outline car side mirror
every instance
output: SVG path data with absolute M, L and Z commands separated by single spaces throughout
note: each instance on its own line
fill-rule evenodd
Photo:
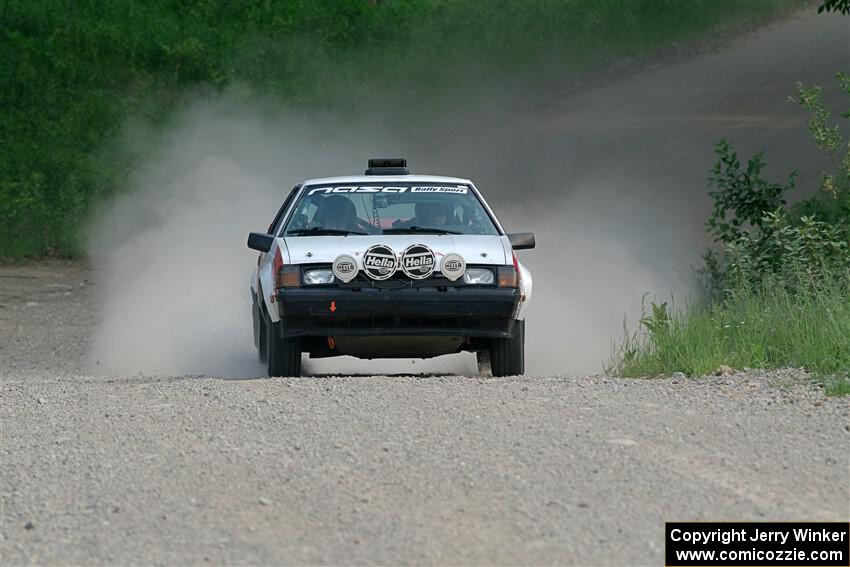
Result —
M 513 249 L 517 250 L 530 249 L 534 249 L 536 245 L 535 238 L 533 233 L 517 233 L 513 234 L 507 234 Z
M 271 248 L 275 238 L 273 235 L 262 233 L 251 232 L 248 237 L 247 246 L 251 249 L 259 251 L 259 252 L 268 253 Z

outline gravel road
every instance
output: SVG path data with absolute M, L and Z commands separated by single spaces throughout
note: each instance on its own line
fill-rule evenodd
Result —
M 235 380 L 188 376 L 99 377 L 83 374 L 93 323 L 92 272 L 79 264 L 49 264 L 0 268 L 2 458 L 0 557 L 1 564 L 238 564 L 291 563 L 662 564 L 664 520 L 847 520 L 850 440 L 847 399 L 827 398 L 798 371 L 744 373 L 721 377 L 640 380 L 558 376 L 500 379 L 454 376 L 376 376 Z

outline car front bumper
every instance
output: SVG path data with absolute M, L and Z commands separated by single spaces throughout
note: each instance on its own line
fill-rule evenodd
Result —
M 276 296 L 276 303 L 282 323 L 279 327 L 282 337 L 307 336 L 444 336 L 489 338 L 512 337 L 517 323 L 513 318 L 520 296 L 516 289 L 491 287 L 409 287 L 394 289 L 365 288 L 355 289 L 339 287 L 323 286 L 315 288 L 286 288 L 279 290 Z

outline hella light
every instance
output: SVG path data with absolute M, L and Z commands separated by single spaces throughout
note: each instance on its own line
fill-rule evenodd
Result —
M 494 283 L 494 277 L 493 273 L 490 269 L 482 268 L 468 268 L 463 275 L 463 280 L 466 284 L 475 285 L 490 285 Z
M 327 269 L 312 269 L 304 271 L 304 284 L 309 285 L 332 284 L 335 280 L 333 269 Z

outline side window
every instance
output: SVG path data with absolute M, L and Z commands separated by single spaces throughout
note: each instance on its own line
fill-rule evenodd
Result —
M 289 207 L 294 197 L 302 185 L 300 184 L 294 187 L 284 201 L 268 228 L 268 234 L 277 234 L 280 228 L 280 224 L 286 211 Z

